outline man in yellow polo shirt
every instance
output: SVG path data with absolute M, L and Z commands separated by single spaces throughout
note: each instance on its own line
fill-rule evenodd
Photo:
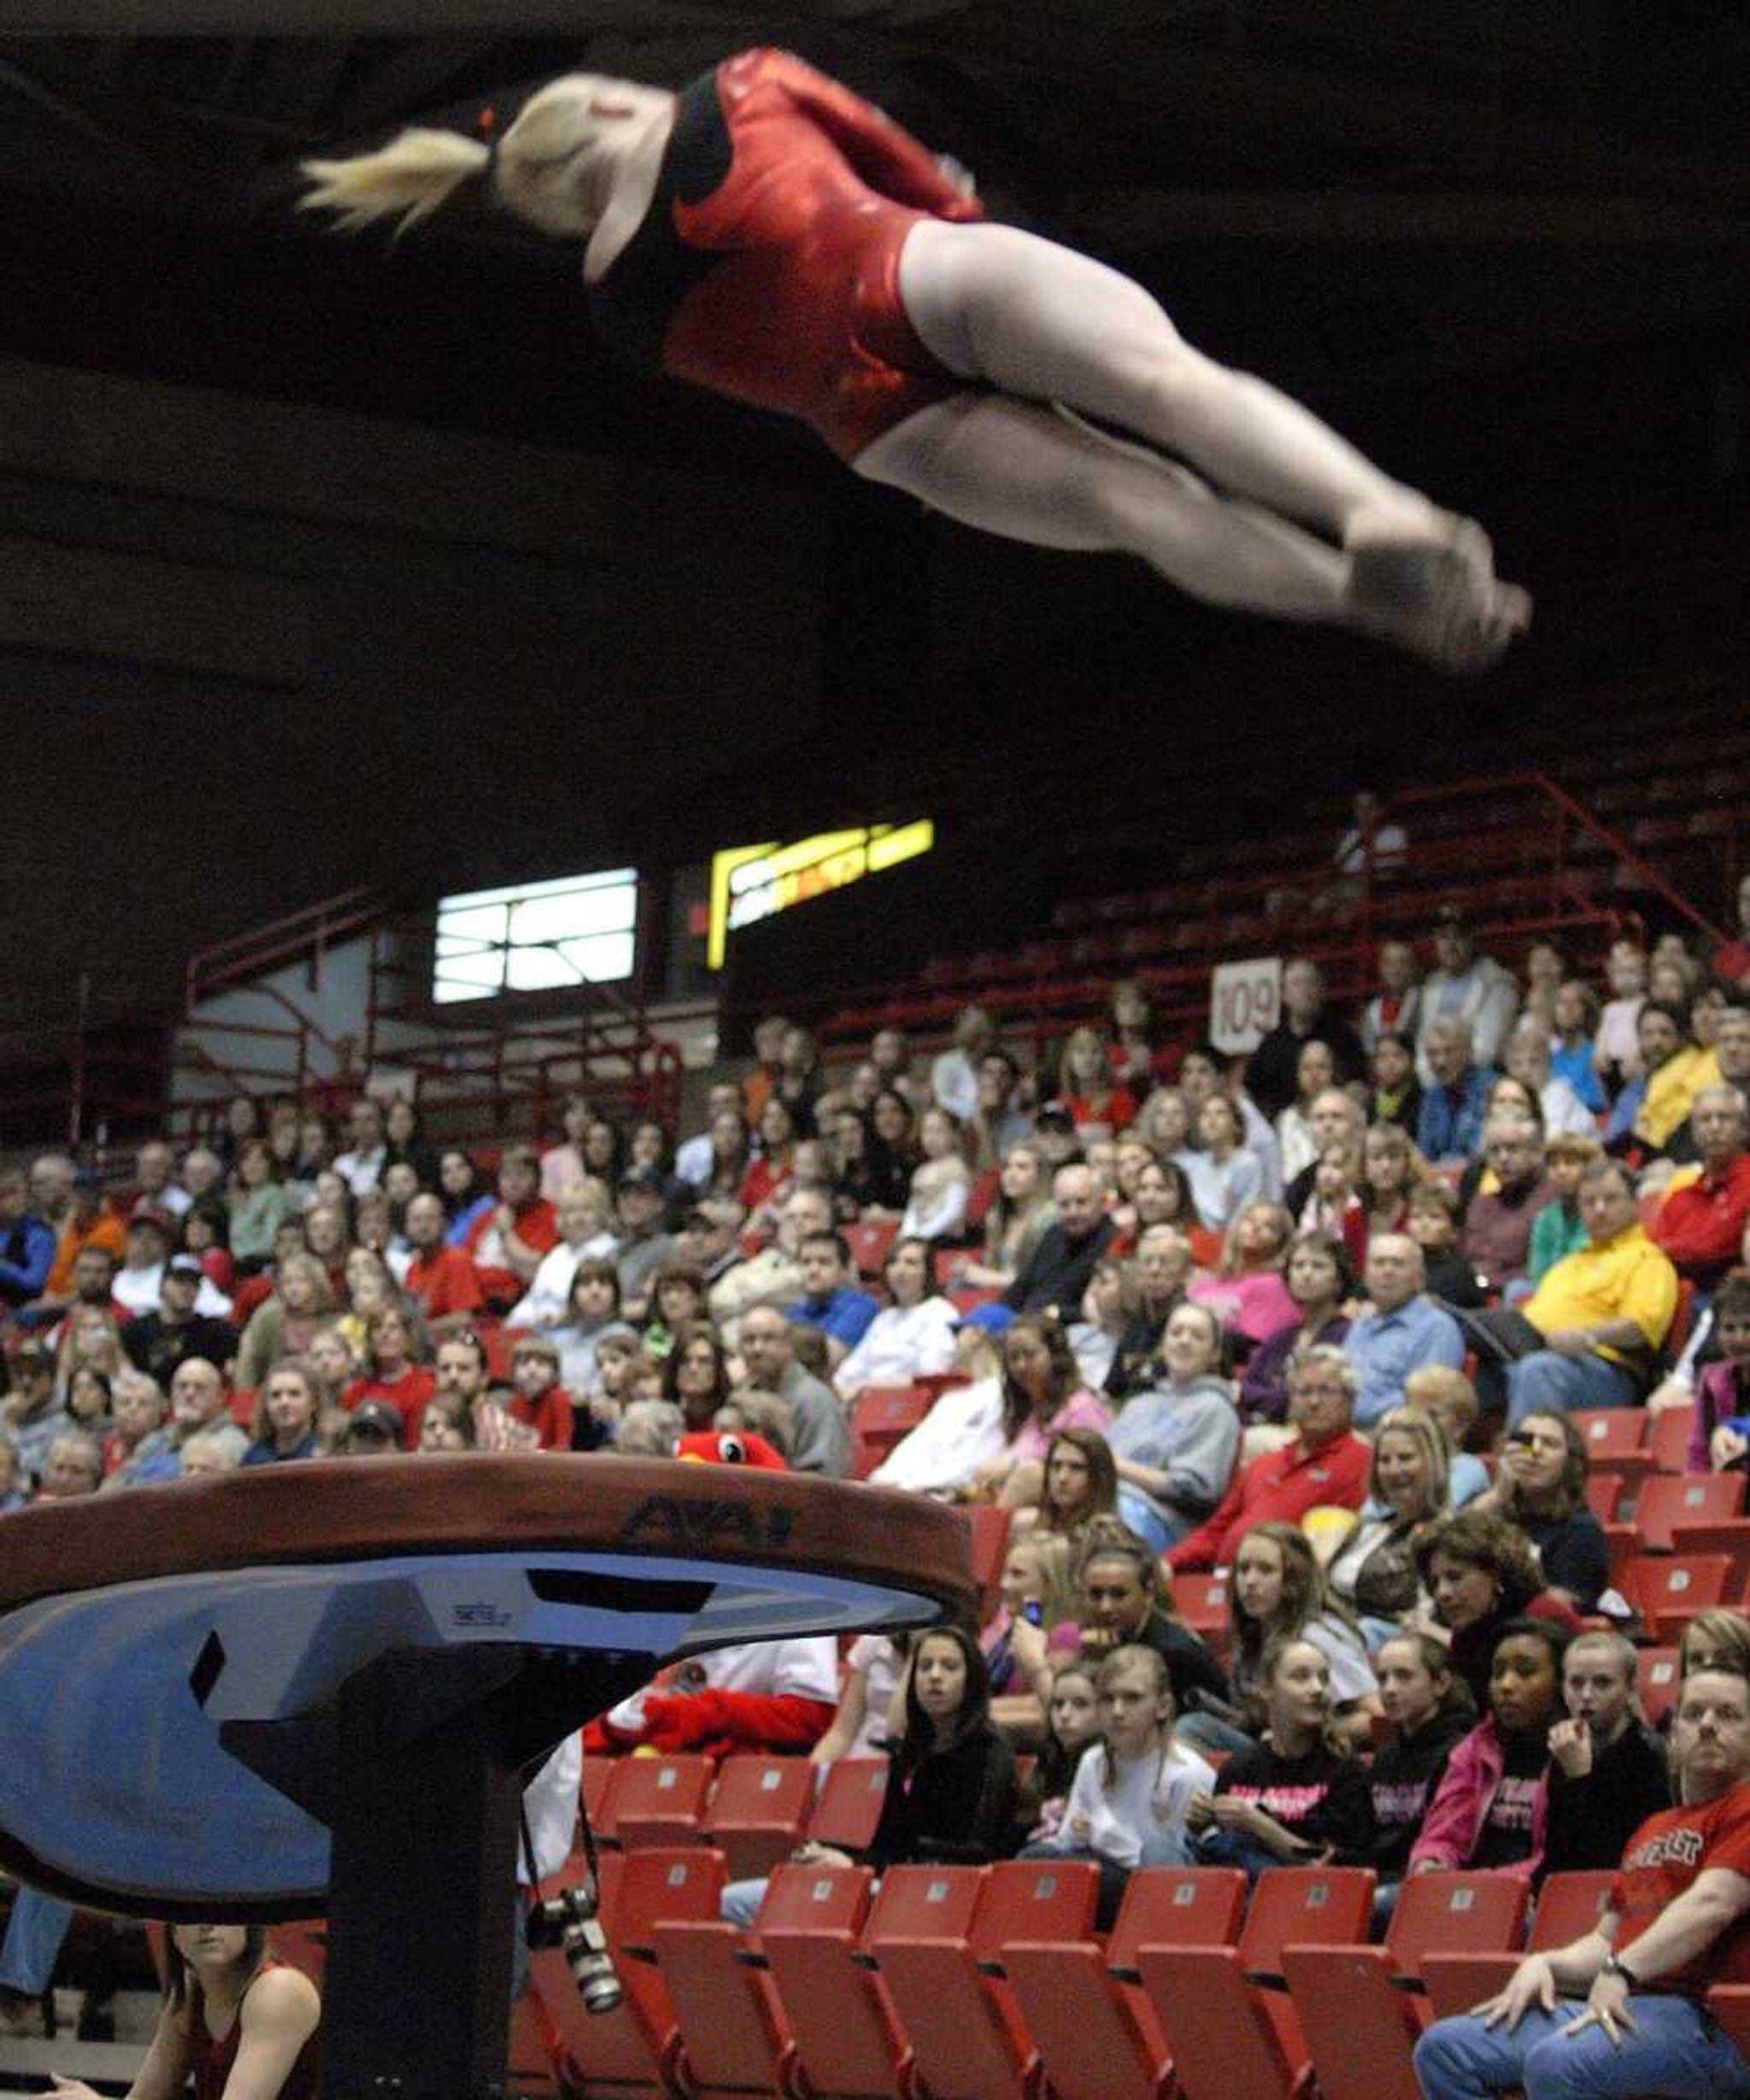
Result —
M 1626 1170 L 1615 1161 L 1600 1160 L 1588 1169 L 1580 1183 L 1579 1204 L 1589 1244 L 1555 1263 L 1522 1310 L 1524 1318 L 1541 1333 L 1544 1346 L 1506 1366 L 1509 1427 L 1529 1413 L 1633 1404 L 1643 1397 L 1647 1383 L 1638 1365 L 1662 1344 L 1677 1311 L 1679 1290 L 1677 1271 L 1639 1223 L 1634 1192 Z

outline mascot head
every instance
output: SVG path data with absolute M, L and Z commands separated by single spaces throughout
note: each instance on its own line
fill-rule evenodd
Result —
M 755 1432 L 745 1430 L 691 1431 L 680 1437 L 675 1456 L 684 1461 L 749 1466 L 764 1469 L 789 1470 L 787 1462 L 772 1444 Z

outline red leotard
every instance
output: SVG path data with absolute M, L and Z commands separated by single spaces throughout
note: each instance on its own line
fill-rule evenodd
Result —
M 963 384 L 924 348 L 905 313 L 897 285 L 900 250 L 913 224 L 924 216 L 964 222 L 983 217 L 982 205 L 962 193 L 924 147 L 878 110 L 790 54 L 765 48 L 732 56 L 682 95 L 652 206 L 635 238 L 590 291 L 592 316 L 608 343 L 685 381 L 808 421 L 843 459 L 853 459 L 878 436 Z

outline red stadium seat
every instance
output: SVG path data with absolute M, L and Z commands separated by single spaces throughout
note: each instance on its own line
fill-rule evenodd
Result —
M 1004 1942 L 1001 1962 L 1036 2046 L 1053 2100 L 1166 2100 L 1174 2082 L 1166 2044 L 1139 1981 L 1136 1956 L 1142 1945 L 1231 1945 L 1237 1938 L 1245 1906 L 1246 1880 L 1240 1870 L 1148 1868 L 1132 1874 L 1107 1950 L 1092 1940 Z
M 865 1278 L 878 1276 L 887 1252 L 897 1234 L 898 1221 L 891 1218 L 863 1220 L 848 1224 L 843 1229 L 856 1269 Z
M 696 1755 L 671 1755 L 655 1757 L 626 1757 L 618 1762 L 609 1792 L 609 1810 L 617 1843 L 627 1851 L 640 1846 L 705 1844 L 702 1817 L 714 1770 L 710 1758 Z
M 1420 2100 L 1410 2054 L 1428 2020 L 1425 1998 L 1405 1989 L 1406 1982 L 1420 1983 L 1422 1957 L 1428 1952 L 1495 1951 L 1517 1948 L 1523 1936 L 1530 1889 L 1521 1877 L 1488 1872 L 1420 1875 L 1404 1881 L 1384 1945 L 1286 1946 L 1283 1958 L 1295 2009 L 1311 2050 L 1319 2100 Z
M 1230 1640 L 1231 1617 L 1230 1578 L 1227 1573 L 1175 1575 L 1172 1579 L 1172 1603 L 1175 1614 L 1185 1626 L 1201 1636 L 1213 1649 L 1224 1655 Z
M 798 1845 L 813 1805 L 816 1769 L 803 1757 L 749 1753 L 726 1757 L 719 1769 L 717 1783 L 703 1819 L 709 1843 L 724 1853 L 729 1880 L 740 1880 L 767 1875 Z
M 1624 1500 L 1624 1475 L 1614 1470 L 1598 1470 L 1589 1473 L 1585 1485 L 1586 1503 L 1590 1513 L 1603 1524 L 1617 1521 L 1622 1516 Z
M 1625 1596 L 1638 1608 L 1643 1622 L 1657 1644 L 1679 1641 L 1683 1625 L 1698 1611 L 1724 1603 L 1733 1563 L 1726 1555 L 1641 1555 L 1631 1560 L 1624 1572 L 1622 1586 Z
M 621 2007 L 602 2015 L 587 2014 L 559 1950 L 539 1950 L 531 1956 L 531 1984 L 559 2038 L 567 2080 L 576 2091 L 625 2100 L 665 2100 L 673 2089 L 672 2074 L 680 2041 L 668 1991 L 655 1962 L 632 1957 L 628 1948 L 652 1949 L 657 1920 L 716 1917 L 724 1877 L 721 1857 L 704 1850 L 664 1851 L 654 1848 L 604 1868 L 602 1921 L 625 1991 Z
M 1582 1436 L 1593 1464 L 1614 1464 L 1618 1458 L 1636 1456 L 1646 1452 L 1647 1417 L 1640 1409 L 1622 1407 L 1576 1410 L 1569 1417 Z
M 756 1944 L 768 1927 L 853 1933 L 861 1927 L 869 1907 L 870 1871 L 863 1868 L 819 1868 L 788 1863 L 778 1867 L 760 1902 L 749 1946 L 735 1927 L 718 1920 L 658 1922 L 653 1937 L 658 1963 L 670 1991 L 680 2034 L 679 2083 L 692 2100 L 726 2100 L 735 2095 L 787 2091 L 796 2048 L 779 1992 L 771 1979 L 767 1958 Z
M 926 1387 L 908 1384 L 865 1387 L 854 1401 L 849 1427 L 854 1448 L 853 1478 L 866 1479 L 905 1436 L 922 1421 L 933 1404 L 935 1395 Z
M 1019 2099 L 1036 2081 L 1036 2053 L 1017 1999 L 1001 1978 L 985 1972 L 1007 1940 L 1084 1939 L 1093 1927 L 1099 1871 L 1090 1861 L 1006 1861 L 984 1870 L 969 1926 L 948 1932 L 943 1917 L 893 1916 L 871 1929 L 871 1947 L 913 2052 L 915 2079 L 931 2095 L 977 2095 L 978 2100 Z M 943 1870 L 921 1868 L 926 1877 Z
M 1688 1469 L 1688 1452 L 1692 1428 L 1693 1410 L 1686 1406 L 1666 1409 L 1653 1418 L 1649 1447 L 1658 1472 L 1681 1475 Z
M 1717 1522 L 1693 1523 L 1680 1522 L 1672 1525 L 1673 1550 L 1683 1556 L 1723 1553 L 1733 1563 L 1726 1593 L 1729 1601 L 1741 1604 L 1750 1592 L 1750 1516 Z
M 1643 1648 L 1637 1652 L 1637 1687 L 1641 1710 L 1647 1722 L 1655 1727 L 1675 1701 L 1680 1681 L 1679 1650 L 1674 1645 Z
M 972 1382 L 969 1373 L 952 1369 L 943 1372 L 922 1374 L 913 1381 L 915 1387 L 929 1393 L 935 1399 L 938 1399 L 944 1391 Z
M 1746 1481 L 1743 1474 L 1657 1475 L 1644 1483 L 1637 1503 L 1635 1520 L 1645 1551 L 1663 1552 L 1674 1551 L 1673 1528 L 1677 1525 L 1711 1523 L 1736 1518 L 1742 1513 Z
M 819 2100 L 911 2100 L 911 2052 L 867 1949 L 876 1913 L 799 1920 L 796 1909 L 787 1904 L 784 1917 L 760 1915 L 759 1941 L 793 2050 L 791 2089 Z M 888 1902 L 896 1912 L 908 1903 L 912 1891 L 905 1876 L 925 1869 L 898 1869 L 888 1875 L 875 1910 Z M 800 1869 L 810 1884 L 849 1873 L 863 1874 L 862 1892 L 866 1901 L 866 1869 Z
M 1142 1980 L 1172 2056 L 1177 2088 L 1186 2100 L 1292 2100 L 1310 2067 L 1310 2053 L 1293 2005 L 1282 1984 L 1282 1950 L 1288 1945 L 1358 1945 L 1365 1939 L 1377 1879 L 1370 1869 L 1277 1868 L 1260 1877 L 1237 1948 L 1141 1945 L 1136 1960 Z
M 854 1852 L 869 1845 L 878 1823 L 887 1784 L 888 1763 L 884 1757 L 843 1758 L 832 1764 L 820 1785 L 807 1825 L 807 1837 L 819 1843 Z
M 1004 1508 L 985 1505 L 971 1505 L 966 1512 L 971 1522 L 972 1572 L 981 1588 L 980 1624 L 988 1620 L 995 1609 L 999 1581 L 1007 1546 L 1011 1513 Z
M 1524 1950 L 1544 1951 L 1560 1947 L 1593 1930 L 1606 1906 L 1614 1876 L 1610 1870 L 1552 1874 L 1543 1884 Z M 1421 1957 L 1421 1972 L 1434 2018 L 1463 2014 L 1503 1987 L 1520 1957 L 1518 1953 L 1446 1952 L 1430 1948 Z

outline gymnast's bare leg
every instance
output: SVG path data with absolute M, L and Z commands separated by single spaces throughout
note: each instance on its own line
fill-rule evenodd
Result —
M 1154 299 L 1125 277 L 1078 254 L 1010 227 L 921 220 L 910 231 L 900 261 L 900 296 L 921 341 L 952 372 L 1001 390 L 939 403 L 886 434 L 856 459 L 860 472 L 905 489 L 963 521 L 1043 545 L 1136 552 L 1181 587 L 1214 602 L 1283 617 L 1339 621 L 1388 636 L 1457 669 L 1491 661 L 1530 616 L 1524 594 L 1495 584 L 1485 536 L 1380 471 L 1309 412 L 1262 381 L 1230 371 L 1187 346 Z M 1117 425 L 1201 470 L 1222 492 L 1052 415 L 1039 402 L 1056 402 Z M 1402 554 L 1430 563 L 1401 602 L 1393 565 Z M 1342 544 L 1342 553 L 1292 521 L 1306 521 Z

